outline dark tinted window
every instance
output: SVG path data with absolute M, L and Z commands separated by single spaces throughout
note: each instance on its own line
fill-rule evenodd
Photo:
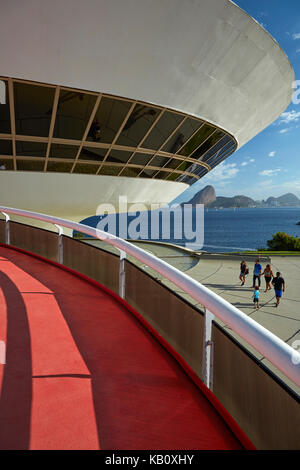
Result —
M 223 131 L 217 130 L 193 153 L 192 158 L 196 158 L 197 159 L 203 155 L 221 139 L 224 135 Z
M 47 171 L 60 172 L 66 172 L 70 173 L 71 169 L 72 169 L 73 163 L 65 162 L 58 162 L 48 161 L 47 167 Z
M 42 172 L 44 168 L 44 162 L 42 161 L 26 160 L 17 160 L 17 170 L 30 171 L 38 171 Z
M 166 171 L 157 171 L 156 169 L 155 179 L 165 179 L 166 177 L 169 173 Z
M 129 159 L 132 154 L 132 152 L 123 151 L 117 150 L 111 150 L 109 156 L 107 157 L 107 161 L 110 162 L 122 163 L 126 163 Z
M 16 155 L 25 156 L 30 156 L 45 157 L 46 155 L 47 147 L 47 143 L 34 142 L 16 141 Z
M 180 127 L 165 145 L 162 150 L 170 153 L 176 153 L 185 143 L 192 135 L 202 124 L 202 122 L 191 118 L 189 118 L 184 121 Z
M 130 161 L 130 164 L 146 165 L 151 159 L 154 156 L 151 154 L 145 154 L 136 152 Z
M 179 164 L 176 168 L 176 170 L 185 171 L 190 171 L 190 168 L 192 164 L 190 163 L 192 162 L 184 161 L 180 163 Z
M 175 181 L 181 176 L 180 173 L 173 172 L 172 174 L 165 174 L 167 175 L 165 179 L 173 181 Z
M 0 95 L 2 99 L 0 99 L 0 133 L 11 133 L 10 116 L 9 100 L 8 83 L 5 81 L 0 81 Z M 3 95 L 2 97 L 2 93 L 3 91 Z
M 47 166 L 48 171 L 58 171 L 79 173 L 96 174 L 101 166 L 100 174 L 127 176 L 150 177 L 189 182 L 196 180 L 188 176 L 180 175 L 178 171 L 194 173 L 202 177 L 207 170 L 191 162 L 175 159 L 176 155 L 203 161 L 213 167 L 221 162 L 233 152 L 236 146 L 235 141 L 213 125 L 191 117 L 185 117 L 179 113 L 169 110 L 165 110 L 150 104 L 136 104 L 131 100 L 106 96 L 102 96 L 89 129 L 87 129 L 98 95 L 70 89 L 61 89 L 58 99 L 51 146 Z M 50 85 L 38 85 L 16 82 L 13 83 L 17 138 L 15 143 L 18 168 L 39 171 L 43 171 L 44 161 L 37 160 L 46 157 L 48 146 L 47 142 L 29 142 L 23 135 L 36 136 L 46 140 L 49 135 L 50 125 L 54 107 L 55 88 Z M 0 134 L 11 133 L 10 118 L 9 93 L 7 78 L 0 81 Z M 14 167 L 15 160 L 7 158 L 13 154 L 12 141 L 4 138 L 0 143 L 0 153 L 5 169 Z M 78 155 L 80 143 L 85 135 L 87 140 Z M 75 167 L 71 162 L 65 163 L 62 159 L 73 160 L 78 156 Z M 151 154 L 142 153 L 142 149 L 135 149 L 140 145 Z M 172 174 L 163 169 L 175 170 Z M 145 166 L 143 170 L 134 165 Z M 155 155 L 156 150 L 163 155 Z M 119 148 L 109 150 L 110 146 Z M 107 148 L 98 148 L 103 144 Z M 55 163 L 52 159 L 61 159 Z
M 56 144 L 52 143 L 50 148 L 50 152 L 49 157 L 56 158 L 67 158 L 65 159 L 75 158 L 78 151 L 79 146 L 75 146 L 60 144 Z
M 0 155 L 12 155 L 12 142 L 8 140 L 0 140 Z
M 174 158 L 170 158 L 166 164 L 164 166 L 166 167 L 175 169 L 179 165 L 181 160 Z
M 167 111 L 163 113 L 163 114 L 143 143 L 142 147 L 156 150 L 160 148 L 165 141 L 176 128 L 180 123 L 183 119 L 185 117 L 172 112 Z
M 145 169 L 145 171 L 144 169 L 140 175 L 140 177 L 145 178 L 150 178 L 157 173 L 157 170 L 149 170 Z
M 195 170 L 193 170 L 193 174 L 194 172 L 195 174 L 200 176 L 201 175 L 205 174 L 207 172 L 205 171 L 209 171 L 204 167 L 200 166 L 197 166 Z
M 151 166 L 155 166 L 160 167 L 164 166 L 169 159 L 168 157 L 156 156 L 151 161 L 149 164 Z
M 194 151 L 197 148 L 215 131 L 214 127 L 207 124 L 203 124 L 199 130 L 187 143 L 178 153 L 185 156 L 190 156 Z
M 182 171 L 186 171 L 190 173 L 193 173 L 198 174 L 198 172 L 203 171 L 201 170 L 205 167 L 189 162 L 183 162 L 177 169 Z
M 231 154 L 235 149 L 235 143 L 231 142 L 228 143 L 228 144 L 213 156 L 207 161 L 207 165 L 208 164 L 212 167 L 221 162 Z
M 77 163 L 73 171 L 74 173 L 91 174 L 96 174 L 97 171 L 99 167 L 99 165 L 94 165 L 81 163 Z
M 136 147 L 150 128 L 155 120 L 160 110 L 155 108 L 149 107 L 139 104 L 137 104 L 134 108 L 132 112 L 127 120 L 119 137 L 117 141 L 117 145 L 124 145 L 134 147 Z
M 120 166 L 117 166 L 103 165 L 99 173 L 99 174 L 104 175 L 108 175 L 117 176 L 120 172 L 121 169 Z
M 14 87 L 15 115 L 16 127 L 16 134 L 23 135 L 39 136 L 48 137 L 49 132 L 55 90 L 53 88 L 41 86 L 37 86 L 15 82 Z
M 80 154 L 79 159 L 82 160 L 87 160 L 102 161 L 106 154 L 108 150 L 108 149 L 99 148 L 87 147 L 83 147 Z
M 56 118 L 53 136 L 59 138 L 81 140 L 86 129 L 90 116 L 95 104 L 96 96 L 73 91 L 61 90 L 59 98 Z
M 135 177 L 139 174 L 141 170 L 140 168 L 126 167 L 120 174 L 120 176 Z
M 87 140 L 92 141 L 97 141 L 103 143 L 112 143 L 113 140 L 126 116 L 132 104 L 131 102 L 128 102 L 111 98 L 103 97 L 100 102 L 99 107 L 88 133 Z
M 207 162 L 208 163 L 210 159 L 216 155 L 220 154 L 222 151 L 222 150 L 226 148 L 228 143 L 232 143 L 232 138 L 227 135 L 225 135 L 221 140 L 205 153 L 201 159 L 203 162 Z
M 2 171 L 9 170 L 9 171 L 14 169 L 13 160 L 11 159 L 0 159 L 0 171 Z

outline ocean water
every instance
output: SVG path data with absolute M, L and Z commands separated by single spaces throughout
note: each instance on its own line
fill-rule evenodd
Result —
M 204 209 L 204 245 L 202 246 L 189 244 L 190 238 L 186 240 L 174 238 L 176 233 L 184 233 L 183 226 L 177 230 L 176 219 L 171 219 L 170 237 L 164 238 L 161 233 L 156 239 L 152 237 L 152 241 L 161 241 L 181 245 L 185 245 L 192 249 L 202 249 L 208 252 L 225 252 L 247 250 L 254 250 L 260 248 L 267 248 L 267 241 L 272 239 L 272 235 L 279 231 L 294 236 L 300 236 L 300 225 L 296 225 L 300 220 L 300 208 L 293 207 L 291 208 L 266 208 L 208 209 Z M 120 232 L 120 228 L 122 224 L 118 214 L 116 214 L 116 219 L 112 218 L 107 219 L 100 216 L 92 216 L 82 221 L 85 225 L 93 226 L 112 233 L 123 238 L 136 239 L 131 234 L 130 225 L 136 227 L 138 232 L 145 233 L 145 226 L 147 226 L 148 236 L 142 236 L 138 239 L 150 239 L 151 228 L 153 228 L 150 211 L 142 213 L 145 218 L 136 226 L 134 222 L 138 214 L 134 213 L 127 215 L 126 234 Z M 103 222 L 108 220 L 115 221 L 107 226 Z M 192 212 L 192 216 L 191 220 L 194 220 L 195 212 Z M 100 222 L 102 218 L 102 224 Z
M 267 247 L 267 240 L 272 239 L 272 235 L 279 231 L 294 236 L 300 236 L 300 225 L 296 225 L 300 220 L 300 208 L 297 207 L 283 208 L 254 208 L 222 209 L 218 210 L 212 209 L 205 209 L 204 220 L 204 245 L 203 249 L 209 252 L 225 252 L 242 249 L 254 249 Z

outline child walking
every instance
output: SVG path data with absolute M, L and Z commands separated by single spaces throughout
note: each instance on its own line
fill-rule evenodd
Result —
M 259 287 L 257 286 L 255 286 L 253 294 L 253 298 L 254 306 L 256 309 L 259 309 L 259 296 L 260 292 L 259 291 Z

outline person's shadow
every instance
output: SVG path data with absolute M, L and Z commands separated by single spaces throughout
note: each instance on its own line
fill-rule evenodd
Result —
M 32 367 L 30 334 L 26 308 L 21 294 L 17 287 L 7 275 L 0 271 L 0 285 L 5 299 L 7 310 L 6 365 L 5 363 L 0 400 L 0 450 L 29 449 L 32 394 Z
M 252 287 L 242 286 L 239 284 L 231 285 L 221 284 L 209 283 L 205 283 L 205 286 L 209 288 L 214 288 L 226 291 L 253 291 L 253 289 Z

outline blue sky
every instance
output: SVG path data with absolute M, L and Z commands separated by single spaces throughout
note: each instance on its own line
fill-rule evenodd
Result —
M 278 196 L 291 191 L 300 198 L 300 105 L 292 102 L 280 118 L 245 145 L 190 188 L 188 196 L 200 189 L 209 184 L 214 186 L 217 196 L 232 196 L 241 194 L 251 197 L 256 200 L 266 198 L 270 196 Z M 295 79 L 299 81 L 298 91 L 300 88 L 300 0 L 235 0 L 235 3 L 257 20 L 276 40 L 287 55 L 295 71 Z M 300 100 L 300 92 L 297 91 L 297 96 Z

